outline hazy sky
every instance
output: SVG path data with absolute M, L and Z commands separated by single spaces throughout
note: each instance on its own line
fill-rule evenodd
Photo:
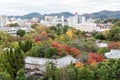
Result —
M 73 13 L 78 12 L 79 14 L 88 13 L 97 12 L 103 10 L 111 10 L 113 11 L 120 10 L 120 0 L 0 0 L 0 16 L 1 14 L 8 15 L 22 15 L 32 12 L 38 12 L 42 14 L 47 13 L 52 13 L 63 12 L 68 11 Z

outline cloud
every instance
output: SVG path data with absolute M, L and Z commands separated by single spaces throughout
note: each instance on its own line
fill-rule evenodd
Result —
M 78 12 L 80 14 L 86 13 L 90 13 L 99 11 L 104 10 L 120 10 L 120 4 L 119 6 L 120 0 L 98 0 L 100 1 L 96 0 L 1 0 L 0 3 L 1 7 L 0 8 L 0 14 L 11 15 L 22 15 L 26 14 L 30 12 L 38 12 L 43 14 L 46 13 L 50 13 L 63 12 L 68 11 L 73 13 Z

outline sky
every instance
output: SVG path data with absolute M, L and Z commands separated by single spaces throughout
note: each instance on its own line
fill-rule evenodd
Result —
M 115 11 L 120 10 L 120 0 L 0 0 L 0 15 L 22 15 L 27 14 L 33 12 L 38 12 L 42 14 L 56 13 L 63 12 L 68 12 L 75 13 L 77 12 L 79 14 L 89 13 L 98 12 L 104 10 L 108 10 Z

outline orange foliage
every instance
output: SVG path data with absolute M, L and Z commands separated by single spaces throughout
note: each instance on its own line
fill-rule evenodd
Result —
M 108 44 L 108 48 L 111 49 L 120 49 L 120 42 L 111 42 Z
M 78 67 L 83 67 L 84 65 L 84 64 L 80 62 L 76 62 L 75 65 L 75 67 L 80 68 Z
M 100 54 L 95 53 L 92 53 L 88 54 L 88 59 L 87 63 L 90 64 L 97 63 L 95 62 L 100 62 L 104 61 L 104 57 Z
M 81 51 L 80 50 L 75 48 L 76 47 L 71 47 L 67 45 L 63 44 L 58 44 L 57 42 L 53 42 L 52 41 L 51 46 L 55 48 L 60 52 L 64 50 L 66 53 L 66 55 L 70 55 L 71 54 L 75 56 L 76 57 L 78 57 L 80 55 Z
M 48 38 L 48 35 L 46 31 L 42 31 L 40 34 L 36 33 L 33 34 L 32 37 L 35 43 L 37 43 L 43 41 L 48 40 L 49 36 Z

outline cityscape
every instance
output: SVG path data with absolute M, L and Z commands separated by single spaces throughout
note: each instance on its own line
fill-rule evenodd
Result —
M 44 1 L 40 0 L 26 0 L 22 1 L 16 0 L 5 0 L 0 2 L 1 7 L 0 10 L 0 80 L 120 80 L 120 9 L 119 0 L 103 0 L 99 1 L 95 0 L 85 0 L 77 1 L 79 0 L 74 1 L 64 0 L 65 1 L 53 0 L 49 1 L 45 0 Z
M 26 31 L 26 32 L 30 32 L 32 30 L 31 25 L 36 24 L 41 24 L 49 27 L 50 26 L 56 26 L 57 24 L 61 24 L 63 26 L 67 25 L 76 29 L 78 29 L 82 31 L 88 32 L 92 32 L 96 31 L 99 32 L 103 32 L 105 30 L 110 30 L 111 26 L 112 28 L 112 24 L 113 23 L 109 22 L 105 24 L 97 24 L 94 22 L 98 19 L 92 19 L 92 17 L 89 19 L 88 19 L 84 16 L 79 16 L 78 13 L 75 13 L 74 15 L 67 18 L 66 18 L 63 16 L 59 17 L 55 16 L 45 16 L 44 19 L 40 19 L 36 17 L 34 17 L 31 19 L 25 19 L 17 18 L 13 17 L 9 18 L 7 16 L 3 15 L 0 16 L 0 27 L 1 25 L 0 30 L 2 31 L 6 31 L 11 34 L 14 35 L 18 34 L 17 33 L 17 30 L 22 29 Z M 14 26 L 10 28 L 9 25 L 11 24 L 19 24 L 16 26 Z

